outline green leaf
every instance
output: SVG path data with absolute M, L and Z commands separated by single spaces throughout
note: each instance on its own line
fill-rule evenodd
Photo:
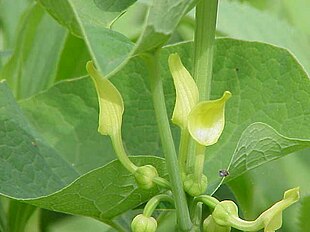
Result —
M 162 0 L 158 0 L 152 2 L 149 7 L 149 11 L 147 19 L 145 28 L 138 41 L 135 49 L 135 53 L 138 54 L 149 51 L 159 48 L 166 43 L 174 31 L 178 24 L 182 18 L 195 4 L 196 0 Z
M 8 212 L 8 227 L 10 232 L 24 232 L 29 219 L 35 211 L 37 209 L 34 206 L 27 204 L 14 200 L 10 200 L 10 202 Z
M 9 0 L 4 0 L 0 1 L 0 20 L 1 24 L 0 27 L 2 32 L 3 40 L 3 46 L 5 49 L 14 47 L 17 37 L 16 33 L 20 20 L 23 20 L 23 14 L 32 1 L 28 0 L 17 0 L 13 1 Z
M 0 191 L 2 195 L 11 196 L 15 198 L 33 198 L 50 194 L 64 187 L 78 177 L 77 172 L 66 162 L 62 159 L 52 147 L 45 143 L 41 136 L 31 127 L 17 105 L 6 83 L 2 81 L 0 85 L 0 143 L 1 151 L 0 155 L 1 159 L 0 168 L 1 172 L 0 174 L 1 178 Z
M 310 227 L 309 215 L 310 209 L 310 196 L 307 196 L 306 198 L 305 196 L 301 202 L 301 207 L 299 213 L 298 222 L 299 228 L 299 232 L 307 231 Z
M 92 217 L 104 222 L 128 210 L 136 207 L 158 193 L 158 188 L 154 188 L 147 190 L 141 190 L 137 185 L 133 176 L 117 161 L 113 161 L 105 166 L 90 172 L 82 176 L 66 187 L 59 191 L 47 196 L 41 195 L 43 196 L 33 199 L 31 196 L 30 199 L 22 197 L 18 199 L 24 202 L 55 211 Z M 161 175 L 166 175 L 164 160 L 156 157 L 144 157 L 132 157 L 133 161 L 138 164 L 141 165 L 148 163 L 152 163 L 159 171 Z M 12 192 L 8 197 L 14 198 L 16 196 Z
M 128 8 L 130 6 L 138 0 L 125 0 L 127 1 L 121 0 L 94 0 L 95 3 L 98 7 L 99 8 L 104 11 L 111 12 L 121 12 Z
M 85 24 L 92 25 L 99 28 L 106 28 L 110 27 L 114 20 L 128 7 L 136 1 L 132 0 L 117 1 L 103 0 L 94 0 L 90 1 L 76 0 L 38 0 L 55 19 L 61 24 L 67 27 L 74 34 L 81 37 L 83 34 L 84 26 Z
M 145 190 L 140 189 L 135 182 L 134 176 L 129 173 L 120 163 L 119 161 L 114 161 L 106 165 L 81 176 L 72 183 L 63 189 L 55 193 L 48 196 L 43 196 L 37 199 L 24 200 L 25 202 L 39 206 L 51 210 L 87 216 L 103 221 L 108 220 L 128 210 L 136 207 L 146 201 L 159 192 L 157 187 L 151 189 Z M 155 166 L 161 175 L 162 176 L 166 175 L 164 159 L 153 157 L 142 156 L 140 157 L 131 157 L 133 161 L 139 165 L 150 163 Z
M 28 99 L 19 102 L 25 115 L 34 128 L 38 131 L 45 141 L 56 149 L 62 157 L 67 162 L 77 170 L 81 174 L 88 172 L 95 168 L 99 167 L 116 158 L 110 140 L 107 136 L 102 136 L 97 132 L 98 126 L 98 108 L 97 95 L 91 78 L 80 78 L 82 79 L 70 80 L 61 82 L 48 90 L 43 92 Z
M 0 231 L 8 231 L 7 228 L 7 219 L 5 209 L 4 211 L 3 199 L 1 199 L 0 202 Z
M 57 72 L 55 80 L 56 82 L 61 80 L 84 76 L 88 74 L 85 68 L 85 64 L 91 59 L 87 48 L 85 42 L 81 39 L 72 35 L 71 33 L 68 33 L 58 64 L 57 68 Z
M 10 86 L 14 91 L 15 96 L 20 99 L 28 97 L 50 86 L 53 82 L 55 78 L 57 64 L 64 42 L 66 31 L 62 28 L 47 14 L 44 11 L 38 4 L 37 4 L 28 10 L 19 28 L 18 36 L 15 50 L 12 56 L 1 72 L 1 79 L 7 79 Z
M 282 157 L 286 155 L 294 152 L 300 150 L 310 147 L 310 140 L 304 140 L 288 138 L 280 134 L 271 127 L 266 124 L 262 123 L 253 123 L 245 129 L 241 136 L 233 156 L 229 169 L 230 174 L 226 180 L 228 181 L 239 176 L 248 171 L 259 166 L 271 161 Z
M 309 19 L 308 16 L 308 11 L 310 8 L 310 2 L 306 0 L 298 0 L 292 1 L 288 0 L 284 0 L 282 4 L 284 5 L 283 9 L 287 14 L 287 16 L 292 23 L 293 24 L 299 29 L 304 32 L 309 36 L 310 36 L 310 31 L 309 24 L 307 23 Z
M 103 167 L 94 170 L 83 175 L 78 174 L 77 170 L 62 158 L 60 154 L 42 138 L 38 132 L 30 125 L 16 103 L 5 82 L 0 82 L 0 148 L 1 146 L 0 158 L 2 161 L 0 164 L 0 194 L 48 209 L 63 212 L 88 216 L 104 221 L 135 207 L 159 192 L 157 187 L 147 190 L 141 190 L 136 183 L 134 176 L 129 173 L 118 161 L 114 161 Z M 158 173 L 162 176 L 166 176 L 165 163 L 161 158 L 144 156 L 131 159 L 138 165 L 150 164 L 156 167 Z
M 91 56 L 101 73 L 106 76 L 123 63 L 128 61 L 133 44 L 128 38 L 117 32 L 108 29 L 113 21 L 122 13 L 120 12 L 111 12 L 103 11 L 97 7 L 94 1 L 74 0 L 39 0 L 42 5 L 62 24 L 68 27 L 76 35 L 83 37 L 88 48 Z
M 271 14 L 267 11 L 263 12 L 256 9 L 247 4 L 241 4 L 235 1 L 223 1 L 220 2 L 217 30 L 226 35 L 238 39 L 258 41 L 277 45 L 289 49 L 297 58 L 302 64 L 309 74 L 310 72 L 310 58 L 307 51 L 310 51 L 310 42 L 305 33 L 293 27 L 285 21 Z M 285 2 L 290 2 L 294 5 L 292 12 L 300 14 L 301 12 L 308 16 L 308 8 L 305 6 L 309 4 L 299 4 L 295 1 L 288 1 Z M 307 21 L 299 20 L 301 24 L 306 24 L 309 29 Z M 300 11 L 295 8 L 305 9 Z M 302 2 L 307 0 L 298 0 Z M 291 9 L 287 10 L 291 11 Z
M 98 221 L 91 218 L 85 217 L 80 217 L 76 216 L 74 217 L 70 217 L 55 223 L 48 227 L 48 231 L 51 232 L 79 232 L 92 231 L 97 232 L 95 231 L 106 232 L 112 232 L 112 228 Z
M 0 126 L 2 135 L 0 140 L 1 152 L 1 166 L 0 193 L 11 198 L 22 200 L 29 203 L 52 210 L 89 216 L 102 220 L 113 217 L 127 210 L 137 206 L 151 197 L 159 191 L 156 187 L 149 190 L 142 190 L 138 188 L 134 178 L 117 160 L 103 167 L 88 173 L 83 176 L 79 176 L 76 170 L 60 157 L 54 149 L 45 143 L 38 133 L 30 126 L 16 104 L 6 85 L 3 81 L 0 85 L 0 96 L 1 122 Z M 163 160 L 159 158 L 145 157 L 132 158 L 137 164 L 150 164 L 154 165 L 162 177 L 166 174 Z

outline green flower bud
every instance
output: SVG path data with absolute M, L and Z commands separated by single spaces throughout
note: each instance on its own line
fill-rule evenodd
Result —
M 200 195 L 205 192 L 207 187 L 208 181 L 206 176 L 204 175 L 201 176 L 201 181 L 199 182 L 196 181 L 194 175 L 195 174 L 190 174 L 186 176 L 184 182 L 183 181 L 184 189 L 185 191 L 192 196 L 196 196 Z
M 147 217 L 142 214 L 138 214 L 133 220 L 131 224 L 131 228 L 133 232 L 155 232 L 157 228 L 157 221 L 152 217 Z
M 229 232 L 231 231 L 231 227 L 229 226 L 221 226 L 216 223 L 213 218 L 211 214 L 210 216 L 209 216 L 204 220 L 203 225 L 203 231 L 206 232 Z
M 158 177 L 158 173 L 156 169 L 156 168 L 151 165 L 146 165 L 144 166 L 138 167 L 134 174 L 136 181 L 139 187 L 145 189 L 149 189 L 155 186 L 155 184 L 153 180 L 156 177 Z
M 238 208 L 236 204 L 232 201 L 225 200 L 217 204 L 212 214 L 213 217 L 216 223 L 222 226 L 230 226 L 230 219 L 233 217 L 237 217 L 238 219 Z

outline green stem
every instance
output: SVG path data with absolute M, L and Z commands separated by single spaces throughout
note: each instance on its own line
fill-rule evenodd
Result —
M 190 135 L 187 129 L 182 129 L 181 131 L 181 135 L 179 149 L 179 165 L 181 170 L 181 174 L 185 176 L 186 175 L 188 170 L 186 169 L 187 163 L 188 155 L 194 155 L 192 154 L 188 154 L 189 145 Z
M 193 75 L 198 87 L 199 91 L 200 101 L 209 100 L 211 91 L 212 70 L 213 64 L 213 54 L 215 38 L 216 21 L 217 17 L 218 0 L 202 0 L 197 3 L 196 10 L 196 22 L 194 42 L 194 70 Z
M 166 194 L 162 194 L 155 196 L 149 200 L 144 208 L 143 213 L 143 215 L 147 217 L 151 217 L 154 211 L 157 207 L 160 202 L 165 201 L 169 202 L 173 204 L 174 204 L 173 198 L 170 196 Z
M 206 147 L 197 143 L 196 144 L 195 159 L 194 174 L 195 182 L 196 180 L 198 184 L 199 182 L 200 184 L 203 173 L 204 163 L 205 155 L 205 151 Z
M 126 152 L 124 148 L 121 136 L 121 133 L 119 133 L 114 136 L 111 136 L 113 147 L 118 158 L 121 163 L 130 173 L 134 173 L 137 169 L 137 166 L 131 162 L 131 161 L 128 157 Z
M 196 202 L 196 204 L 195 205 L 192 213 L 193 213 L 192 219 L 193 223 L 194 231 L 196 232 L 200 232 L 200 228 L 202 215 L 202 203 Z
M 170 184 L 167 180 L 161 177 L 154 177 L 153 180 L 153 182 L 160 186 L 165 187 L 163 188 L 171 189 Z
M 165 157 L 168 172 L 171 184 L 171 188 L 174 196 L 177 215 L 179 228 L 182 231 L 190 231 L 192 224 L 190 220 L 185 194 L 183 189 L 183 185 L 180 172 L 174 143 L 170 128 L 165 102 L 162 81 L 160 75 L 159 52 L 158 50 L 153 54 L 148 54 L 144 57 L 148 66 L 150 74 L 151 91 L 152 93 L 153 103 L 161 140 Z
M 203 195 L 199 196 L 195 198 L 195 202 L 201 202 L 213 209 L 217 206 L 216 205 L 220 203 L 217 199 L 211 196 L 207 195 Z

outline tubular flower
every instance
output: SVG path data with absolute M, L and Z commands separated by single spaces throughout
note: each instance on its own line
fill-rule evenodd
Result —
M 260 215 L 255 221 L 246 221 L 239 218 L 238 213 L 238 209 L 235 203 L 231 201 L 223 201 L 217 204 L 212 214 L 213 219 L 218 225 L 225 226 L 230 226 L 240 230 L 249 231 L 256 231 L 264 229 L 264 232 L 273 232 L 282 227 L 282 212 L 288 207 L 299 200 L 299 188 L 294 188 L 285 192 L 282 200 L 276 203 L 271 207 Z

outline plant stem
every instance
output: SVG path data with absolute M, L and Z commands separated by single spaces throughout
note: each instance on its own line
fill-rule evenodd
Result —
M 121 133 L 119 133 L 114 136 L 111 136 L 113 147 L 117 156 L 119 160 L 122 164 L 130 173 L 134 173 L 137 170 L 137 166 L 131 162 L 131 161 L 128 157 L 126 152 L 124 148 L 121 136 Z
M 213 64 L 213 54 L 215 38 L 216 21 L 217 17 L 218 0 L 202 0 L 197 3 L 196 10 L 196 22 L 194 42 L 194 70 L 193 75 L 198 87 L 199 91 L 199 96 L 200 101 L 209 100 L 211 91 L 212 70 Z
M 188 170 L 186 169 L 187 165 L 187 160 L 189 145 L 190 135 L 187 129 L 181 129 L 180 143 L 179 150 L 179 165 L 181 170 L 181 174 L 184 175 L 186 175 Z M 193 155 L 192 153 L 191 155 Z
M 157 207 L 160 202 L 165 201 L 169 202 L 173 204 L 174 204 L 173 198 L 170 196 L 166 194 L 160 194 L 155 196 L 149 200 L 144 208 L 143 212 L 144 216 L 149 217 L 151 217 L 154 211 Z
M 218 0 L 202 0 L 197 3 L 196 8 L 196 21 L 194 43 L 194 67 L 193 76 L 195 80 L 198 87 L 199 93 L 199 101 L 210 100 L 211 88 L 212 73 L 213 63 L 213 54 L 215 39 L 215 34 L 218 4 Z M 195 175 L 195 179 L 200 179 L 203 173 L 204 159 L 204 153 L 200 154 L 205 151 L 198 145 L 194 141 L 194 144 L 190 146 L 190 151 L 191 153 L 195 152 L 195 166 L 194 171 Z
M 170 128 L 166 107 L 163 89 L 162 81 L 160 75 L 159 52 L 158 50 L 152 54 L 148 54 L 144 57 L 148 66 L 150 74 L 150 80 L 153 103 L 161 140 L 165 157 L 166 163 L 171 185 L 171 188 L 174 196 L 179 228 L 182 231 L 190 231 L 193 223 L 191 223 L 186 199 L 181 178 L 181 174 L 179 169 L 178 162 L 173 139 Z
M 201 180 L 203 173 L 204 163 L 205 153 L 205 149 L 206 147 L 202 145 L 198 144 L 196 144 L 195 160 L 194 173 L 194 180 L 199 183 L 201 182 Z

